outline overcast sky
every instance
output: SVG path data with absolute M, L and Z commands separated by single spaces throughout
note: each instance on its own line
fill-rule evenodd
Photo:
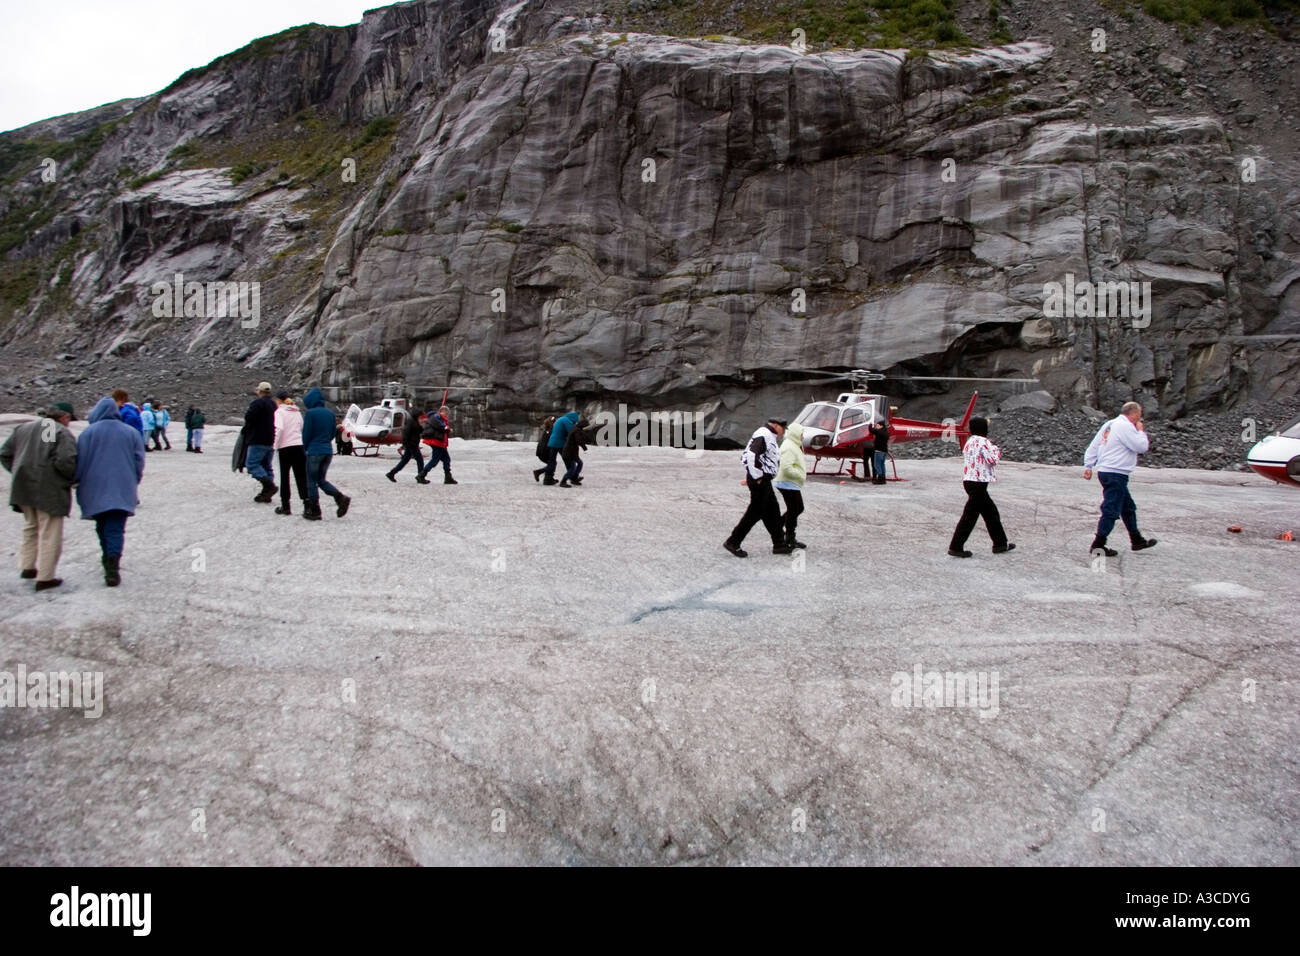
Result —
M 0 131 L 13 129 L 31 122 L 161 90 L 182 73 L 244 46 L 253 39 L 309 22 L 342 25 L 359 22 L 364 9 L 386 5 L 381 0 L 101 0 L 0 0 L 0 34 L 5 37 L 4 54 L 0 59 Z

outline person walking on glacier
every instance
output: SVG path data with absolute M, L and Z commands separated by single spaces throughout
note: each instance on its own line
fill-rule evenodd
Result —
M 307 411 L 303 423 L 302 442 L 306 455 L 307 497 L 304 503 L 304 518 L 308 520 L 322 520 L 322 513 L 319 502 L 319 493 L 323 491 L 335 499 L 336 505 L 336 516 L 340 518 L 347 514 L 351 500 L 325 478 L 333 455 L 332 450 L 336 424 L 333 412 L 325 406 L 320 388 L 313 388 L 303 397 Z
M 57 403 L 43 412 L 44 417 L 17 427 L 0 448 L 0 465 L 12 473 L 10 506 L 24 516 L 19 558 L 20 578 L 35 580 L 36 592 L 57 587 L 63 582 L 54 575 L 61 552 L 64 521 L 71 509 L 71 489 L 77 462 L 77 441 L 67 426 L 75 417 L 68 403 Z
M 1008 542 L 998 508 L 989 495 L 989 485 L 996 481 L 995 470 L 1000 458 L 1000 449 L 988 440 L 988 420 L 979 416 L 969 421 L 970 436 L 963 447 L 963 485 L 967 495 L 966 504 L 949 544 L 948 555 L 967 559 L 973 554 L 964 547 L 977 521 L 982 518 L 991 540 L 994 555 L 1015 550 L 1015 545 Z
M 94 520 L 100 544 L 106 586 L 115 587 L 120 583 L 120 559 L 123 552 L 126 521 L 139 504 L 138 489 L 145 467 L 144 437 L 137 430 L 123 422 L 115 400 L 107 396 L 99 401 L 88 415 L 89 425 L 77 439 L 76 494 L 83 519 Z
M 750 494 L 749 504 L 740 521 L 723 544 L 724 548 L 736 557 L 743 558 L 749 555 L 741 547 L 747 534 L 761 520 L 773 541 L 773 554 L 790 554 L 794 549 L 785 542 L 780 507 L 773 489 L 773 482 L 779 470 L 779 454 L 780 442 L 786 428 L 786 421 L 772 418 L 754 432 L 742 455 L 742 463 L 746 472 L 745 482 Z
M 1144 428 L 1141 404 L 1131 401 L 1123 406 L 1119 416 L 1103 424 L 1092 440 L 1084 456 L 1084 479 L 1090 481 L 1094 467 L 1103 491 L 1101 514 L 1090 550 L 1093 555 L 1117 556 L 1118 551 L 1107 547 L 1107 539 L 1117 520 L 1121 520 L 1129 534 L 1132 551 L 1141 551 L 1154 546 L 1157 542 L 1155 538 L 1145 539 L 1139 531 L 1136 506 L 1128 488 L 1129 477 L 1137 466 L 1138 456 L 1149 450 L 1149 438 Z

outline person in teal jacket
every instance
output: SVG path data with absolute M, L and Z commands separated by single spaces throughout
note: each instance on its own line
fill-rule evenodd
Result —
M 558 484 L 554 476 L 556 468 L 556 461 L 557 457 L 565 445 L 570 432 L 577 425 L 579 418 L 578 412 L 574 411 L 559 417 L 551 428 L 550 437 L 547 443 L 547 454 L 546 465 L 542 472 L 545 476 L 543 484 L 550 485 Z
M 802 444 L 803 426 L 795 422 L 787 427 L 780 447 L 778 472 L 774 485 L 784 500 L 787 508 L 782 520 L 785 531 L 785 543 L 788 547 L 802 549 L 807 546 L 796 540 L 796 529 L 798 517 L 804 510 L 802 490 L 806 477 L 806 467 Z
M 166 434 L 166 429 L 170 422 L 170 414 L 163 404 L 159 403 L 155 409 L 155 430 L 154 437 L 156 446 L 160 438 L 166 450 L 171 450 L 170 442 Z M 160 448 L 157 450 L 164 450 Z
M 151 402 L 145 401 L 140 408 L 141 427 L 146 453 L 156 449 L 150 447 L 151 440 L 157 445 L 156 430 L 156 417 Z
M 307 462 L 306 467 L 307 497 L 304 502 L 304 518 L 308 520 L 322 520 L 322 514 L 319 503 L 319 492 L 323 491 L 335 499 L 337 517 L 342 517 L 347 513 L 351 500 L 326 479 L 326 475 L 333 456 L 333 443 L 336 425 L 334 413 L 324 404 L 323 396 L 319 388 L 311 388 L 304 397 L 304 404 L 307 410 L 303 420 L 302 443 Z

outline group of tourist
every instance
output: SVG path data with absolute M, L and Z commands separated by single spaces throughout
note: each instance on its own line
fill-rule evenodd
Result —
M 773 554 L 788 554 L 806 546 L 795 538 L 796 523 L 804 508 L 801 491 L 805 478 L 801 426 L 774 417 L 754 432 L 741 457 L 750 504 L 722 547 L 739 558 L 749 556 L 741 546 L 748 533 L 761 521 L 771 537 Z M 1154 547 L 1157 539 L 1144 537 L 1139 530 L 1135 504 L 1128 490 L 1128 479 L 1137 464 L 1137 457 L 1150 449 L 1139 402 L 1127 402 L 1117 417 L 1102 424 L 1084 455 L 1084 479 L 1091 479 L 1094 468 L 1103 490 L 1101 515 L 1090 551 L 1095 556 L 1115 557 L 1118 552 L 1106 545 L 1116 522 L 1121 520 L 1129 534 L 1133 552 Z M 978 520 L 983 520 L 995 555 L 1014 551 L 1016 544 L 1009 542 L 997 507 L 988 493 L 1002 452 L 988 438 L 988 420 L 980 417 L 970 419 L 970 435 L 963 447 L 963 485 L 968 498 L 948 546 L 948 555 L 960 558 L 973 557 L 965 545 Z M 883 482 L 889 424 L 873 424 L 875 482 Z M 784 516 L 775 496 L 779 490 L 786 506 Z
M 10 505 L 25 516 L 19 552 L 20 577 L 34 580 L 36 592 L 61 586 L 63 580 L 55 576 L 62 549 L 64 518 L 71 513 L 71 493 L 74 486 L 82 518 L 95 521 L 105 582 L 111 588 L 119 584 L 126 523 L 138 504 L 138 486 L 145 470 L 145 442 L 142 428 L 124 420 L 123 410 L 129 402 L 126 391 L 118 389 L 98 401 L 87 417 L 89 425 L 75 438 L 68 426 L 76 417 L 71 405 L 61 401 L 44 410 L 40 418 L 16 428 L 0 448 L 0 465 L 12 473 Z

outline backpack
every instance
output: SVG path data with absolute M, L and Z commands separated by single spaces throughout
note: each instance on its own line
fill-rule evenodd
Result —
M 548 444 L 555 419 L 556 418 L 552 417 L 545 420 L 543 424 L 541 436 L 536 447 L 536 457 L 543 462 L 548 462 Z

